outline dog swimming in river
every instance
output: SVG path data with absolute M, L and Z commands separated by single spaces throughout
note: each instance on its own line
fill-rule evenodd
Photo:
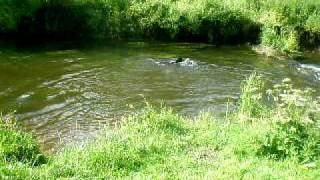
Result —
M 162 59 L 160 61 L 156 61 L 156 64 L 163 65 L 172 65 L 189 66 L 195 66 L 198 64 L 195 61 L 190 59 L 191 58 L 186 58 L 178 57 L 178 58 Z

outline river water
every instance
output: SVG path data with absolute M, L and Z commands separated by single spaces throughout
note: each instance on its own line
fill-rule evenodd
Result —
M 318 90 L 320 86 L 320 55 L 309 55 L 307 60 L 299 62 L 290 59 L 282 61 L 257 55 L 247 47 L 219 47 L 203 44 L 175 44 L 136 42 L 130 43 L 109 43 L 105 45 L 87 45 L 83 46 L 71 44 L 56 45 L 28 48 L 16 46 L 7 47 L 0 50 L 0 110 L 5 114 L 15 111 L 18 120 L 26 130 L 33 132 L 40 142 L 45 150 L 53 150 L 69 143 L 82 142 L 86 139 L 94 136 L 98 130 L 105 125 L 117 121 L 125 114 L 144 107 L 145 100 L 156 105 L 164 103 L 183 115 L 190 116 L 196 115 L 201 111 L 210 111 L 219 116 L 223 115 L 229 103 L 236 102 L 240 94 L 240 82 L 254 71 L 262 74 L 269 83 L 277 83 L 287 77 L 291 78 L 297 87 L 311 87 Z M 176 57 L 190 58 L 195 64 L 190 65 L 172 64 L 166 63 Z

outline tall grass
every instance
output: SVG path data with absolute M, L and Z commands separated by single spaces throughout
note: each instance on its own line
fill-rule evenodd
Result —
M 241 94 L 239 104 L 238 116 L 241 117 L 247 118 L 263 116 L 268 110 L 268 107 L 262 102 L 263 98 L 264 82 L 261 76 L 256 74 L 257 73 L 252 73 L 246 80 L 242 82 L 241 89 Z
M 238 110 L 228 120 L 226 124 L 222 120 L 217 121 L 211 114 L 204 113 L 193 119 L 187 119 L 175 113 L 171 109 L 166 107 L 154 108 L 149 105 L 143 110 L 124 118 L 119 127 L 108 128 L 101 132 L 97 139 L 87 144 L 83 147 L 69 147 L 45 161 L 39 161 L 39 157 L 43 157 L 31 136 L 16 129 L 2 120 L 0 131 L 1 135 L 0 148 L 0 178 L 7 179 L 57 179 L 62 178 L 85 179 L 125 178 L 132 179 L 197 179 L 201 178 L 242 179 L 315 179 L 320 175 L 320 163 L 319 159 L 320 151 L 320 112 L 320 99 L 313 98 L 311 89 L 299 90 L 293 88 L 288 79 L 266 91 L 260 89 L 262 83 L 260 75 L 251 75 L 242 86 L 242 94 Z M 257 109 L 257 102 L 254 101 L 257 94 L 268 99 L 269 103 L 259 107 L 269 107 L 268 112 Z M 267 102 L 258 98 L 259 103 Z M 245 116 L 246 121 L 242 121 Z
M 15 123 L 12 117 L 0 117 L 0 179 L 19 179 L 27 177 L 30 175 L 29 170 L 30 169 L 37 167 L 47 162 L 47 158 L 40 151 L 39 145 L 33 137 L 33 136 L 20 130 Z

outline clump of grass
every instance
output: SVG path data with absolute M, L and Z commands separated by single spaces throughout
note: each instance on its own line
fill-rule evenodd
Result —
M 320 131 L 319 127 L 320 117 L 320 101 L 312 96 L 313 90 L 309 89 L 302 90 L 294 89 L 289 79 L 285 79 L 281 84 L 275 85 L 274 89 L 268 91 L 269 94 L 274 102 L 274 106 L 270 120 L 273 126 L 273 130 L 268 133 L 263 142 L 261 149 L 261 153 L 279 159 L 285 158 L 289 156 L 298 158 L 301 161 L 305 162 L 312 161 L 320 155 Z
M 242 120 L 252 120 L 258 118 L 260 119 L 254 123 L 259 126 L 264 126 L 268 131 L 260 131 L 263 135 L 258 138 L 260 142 L 259 148 L 257 148 L 257 154 L 263 155 L 277 159 L 284 159 L 290 157 L 296 158 L 301 162 L 308 162 L 318 158 L 320 154 L 319 125 L 320 115 L 319 111 L 320 103 L 319 99 L 315 98 L 313 94 L 314 90 L 307 88 L 303 90 L 299 89 L 294 89 L 290 79 L 284 79 L 282 83 L 276 85 L 271 89 L 265 91 L 263 87 L 263 81 L 261 76 L 254 73 L 242 84 L 242 92 L 239 103 L 239 109 L 235 118 Z
M 46 158 L 44 156 L 40 151 L 40 149 L 35 139 L 29 134 L 23 132 L 17 128 L 15 122 L 9 119 L 1 117 L 0 120 L 0 158 L 6 161 L 11 162 L 19 162 L 26 163 L 32 165 L 37 165 L 42 164 L 46 162 Z
M 43 164 L 47 163 L 48 158 L 40 151 L 40 148 L 33 136 L 20 130 L 16 124 L 14 118 L 11 116 L 5 116 L 7 117 L 0 116 L 0 179 L 24 179 L 30 177 L 30 169 L 35 168 Z
M 264 82 L 261 76 L 254 72 L 244 81 L 242 82 L 241 89 L 241 94 L 239 104 L 238 117 L 243 118 L 247 117 L 249 118 L 260 117 L 266 114 L 268 110 L 266 105 L 263 101 Z

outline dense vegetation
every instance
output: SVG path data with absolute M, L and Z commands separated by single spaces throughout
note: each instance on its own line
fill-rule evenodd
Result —
M 252 75 L 242 84 L 242 94 L 239 101 L 238 109 L 234 112 L 228 113 L 224 120 L 216 120 L 212 115 L 205 113 L 194 119 L 187 119 L 175 113 L 169 108 L 154 108 L 149 105 L 142 111 L 125 118 L 119 127 L 102 131 L 98 138 L 84 147 L 69 148 L 49 158 L 45 158 L 40 152 L 35 142 L 28 134 L 22 133 L 9 123 L 3 120 L 0 129 L 0 179 L 20 179 L 95 178 L 151 178 L 163 179 L 170 178 L 207 178 L 218 177 L 222 179 L 284 179 L 315 179 L 320 176 L 320 100 L 313 98 L 311 89 L 298 90 L 293 88 L 289 79 L 285 79 L 281 84 L 275 85 L 273 89 L 265 90 L 262 78 L 257 75 Z
M 257 43 L 288 53 L 308 49 L 318 48 L 320 44 L 320 2 L 315 0 L 201 0 L 0 0 L 0 34 L 6 37 L 11 36 L 23 38 L 32 37 L 56 39 L 83 38 L 135 39 L 140 38 L 182 41 L 193 41 L 208 42 L 216 44 Z

